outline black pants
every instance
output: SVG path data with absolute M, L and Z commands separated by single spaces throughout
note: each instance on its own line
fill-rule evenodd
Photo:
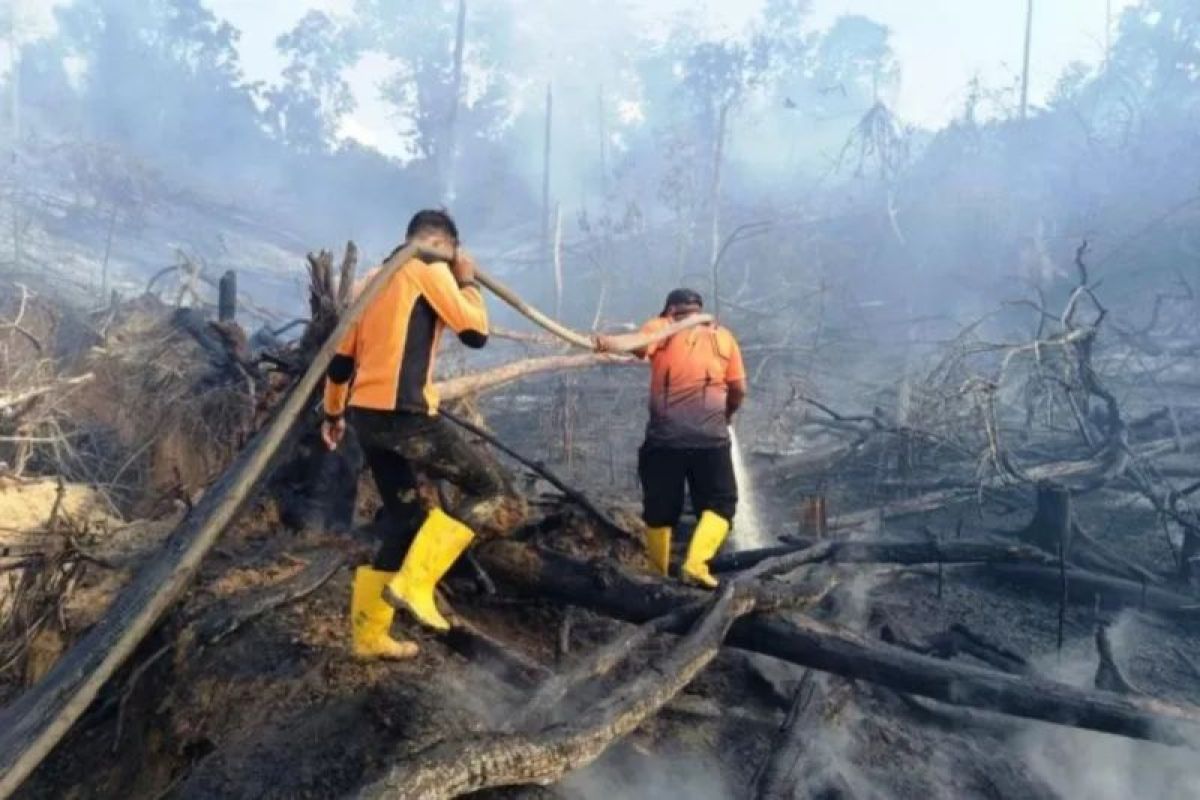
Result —
M 384 412 L 351 408 L 348 418 L 356 433 L 390 519 L 383 541 L 373 563 L 377 570 L 398 571 L 413 538 L 426 517 L 426 510 L 420 501 L 418 475 L 448 481 L 460 490 L 460 499 L 445 511 L 478 533 L 487 533 L 506 524 L 504 512 L 514 510 L 518 504 L 505 476 L 498 464 L 477 447 L 472 445 L 442 417 L 404 412 Z
M 706 448 L 670 448 L 648 442 L 639 451 L 638 470 L 643 492 L 643 518 L 647 525 L 653 527 L 675 526 L 683 511 L 685 485 L 691 497 L 693 509 L 698 518 L 704 510 L 711 511 L 732 522 L 736 509 L 738 497 L 730 445 Z

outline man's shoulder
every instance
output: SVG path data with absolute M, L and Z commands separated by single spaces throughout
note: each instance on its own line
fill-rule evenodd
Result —
M 392 276 L 388 283 L 392 286 L 396 286 L 404 282 L 419 281 L 425 276 L 431 274 L 434 267 L 444 263 L 440 262 L 427 263 L 417 258 L 413 258 L 405 262 L 403 266 Z M 379 265 L 369 270 L 355 281 L 352 295 L 356 298 L 364 291 L 366 287 L 383 269 L 385 265 Z
M 733 333 L 729 328 L 722 325 L 715 325 L 716 335 L 724 342 L 734 345 L 738 344 L 737 339 Z

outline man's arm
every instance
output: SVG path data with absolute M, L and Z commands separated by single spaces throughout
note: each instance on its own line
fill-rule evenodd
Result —
M 618 350 L 617 343 L 625 334 L 615 336 L 601 335 L 595 336 L 593 340 L 596 351 L 602 353 L 610 353 Z M 663 317 L 657 317 L 647 322 L 638 330 L 641 335 L 649 335 L 655 333 L 671 323 Z M 662 345 L 661 341 L 633 351 L 629 354 L 643 360 L 648 359 Z
M 736 340 L 730 334 L 731 351 L 725 377 L 727 389 L 726 412 L 727 421 L 731 422 L 734 416 L 741 407 L 747 394 L 747 382 L 743 358 Z
M 323 403 L 325 418 L 322 428 L 322 437 L 330 450 L 335 450 L 344 434 L 345 426 L 344 415 L 349 395 L 350 383 L 354 373 L 357 344 L 358 327 L 356 323 L 340 342 L 335 355 L 327 369 Z
M 489 331 L 488 319 L 482 295 L 474 280 L 474 265 L 468 254 L 461 250 L 452 272 L 441 262 L 425 265 L 419 272 L 419 283 L 423 294 L 439 317 L 455 332 L 466 346 L 479 349 L 486 344 Z
M 747 394 L 747 381 L 743 380 L 734 381 L 727 384 L 726 419 L 731 422 L 734 416 L 741 407 Z

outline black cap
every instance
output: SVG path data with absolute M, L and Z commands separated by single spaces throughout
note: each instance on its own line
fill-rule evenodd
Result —
M 677 288 L 669 293 L 666 299 L 662 314 L 665 315 L 671 306 L 686 305 L 695 305 L 703 307 L 703 300 L 701 295 L 694 290 L 686 288 Z

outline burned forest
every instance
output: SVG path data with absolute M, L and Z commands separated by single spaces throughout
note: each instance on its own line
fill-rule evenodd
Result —
M 1200 798 L 1200 7 L 1192 0 L 1085 0 L 967 3 L 934 16 L 919 0 L 630 1 L 360 0 L 241 3 L 231 0 L 5 0 L 0 10 L 0 684 L 0 798 L 805 798 Z

